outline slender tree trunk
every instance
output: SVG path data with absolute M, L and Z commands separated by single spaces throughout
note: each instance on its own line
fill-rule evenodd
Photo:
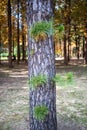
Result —
M 67 33 L 68 33 L 67 29 L 68 19 L 67 12 L 68 6 L 67 8 L 68 2 L 68 0 L 65 0 L 64 14 L 64 18 L 65 28 L 64 41 L 64 64 L 67 65 L 68 64 L 68 60 L 67 49 Z
M 14 55 L 14 50 L 15 44 L 14 46 L 15 42 L 15 38 L 14 40 L 15 36 L 15 20 L 13 16 L 12 23 L 12 47 L 13 57 L 15 54 Z M 12 15 L 14 16 L 14 11 L 15 7 L 14 5 L 12 9 L 13 13 Z
M 77 58 L 79 61 L 79 45 L 77 48 Z
M 71 39 L 71 35 L 70 37 L 71 33 L 71 0 L 68 0 L 68 61 L 70 61 L 70 51 Z
M 26 22 L 25 17 L 25 13 L 24 13 L 26 9 L 25 7 L 26 3 L 25 1 L 20 1 L 21 7 L 22 13 L 21 11 L 22 15 L 22 21 L 20 22 L 22 22 L 21 26 L 22 30 L 22 60 L 24 61 L 26 59 L 26 55 L 25 52 L 26 54 L 25 49 L 25 20 Z
M 44 74 L 47 78 L 47 82 L 44 84 L 34 89 L 30 86 L 29 95 L 29 122 L 30 130 L 57 130 L 57 126 L 56 111 L 56 90 L 54 82 L 52 82 L 52 79 L 55 75 L 55 61 L 54 50 L 54 46 L 52 36 L 47 36 L 47 38 L 43 41 L 36 42 L 35 40 L 29 37 L 28 38 L 28 44 L 29 56 L 28 63 L 29 79 L 31 80 L 33 76 L 37 76 L 40 74 Z M 27 5 L 27 18 L 28 28 L 30 28 L 35 22 L 45 20 L 45 21 L 49 21 L 52 17 L 53 12 L 52 9 L 52 0 L 28 0 Z M 34 108 L 39 105 L 41 106 L 45 105 L 48 109 L 48 113 L 45 119 L 40 121 L 39 120 L 35 118 L 34 112 Z M 31 54 L 31 52 L 33 49 L 33 54 Z
M 83 35 L 83 49 L 82 47 L 83 55 L 83 59 L 85 55 L 85 47 L 84 49 L 85 41 L 85 37 Z
M 11 19 L 11 5 L 10 0 L 8 0 L 8 42 L 9 56 L 8 55 L 9 63 L 9 67 L 12 67 L 12 32 Z
M 70 51 L 71 41 L 71 37 L 70 39 L 71 36 L 70 35 L 71 31 L 70 33 L 71 27 L 69 22 L 69 26 L 68 39 L 68 61 L 70 61 Z
M 85 34 L 86 32 L 85 39 L 85 52 L 84 59 L 85 57 L 85 62 L 87 65 L 87 12 L 85 15 Z M 85 4 L 87 8 L 87 0 L 85 0 Z
M 78 34 L 77 43 L 77 57 L 79 61 L 80 55 L 80 36 Z
M 15 23 L 13 18 L 13 28 L 12 33 L 12 37 L 13 49 L 13 56 L 14 54 L 14 31 L 15 27 L 14 29 Z
M 66 38 L 66 33 L 64 36 L 64 64 L 67 65 L 68 63 L 67 52 L 66 41 L 67 41 Z
M 1 47 L 1 40 L 2 42 L 1 37 L 1 23 L 0 25 L 0 65 L 1 63 L 1 50 L 2 52 Z
M 75 38 L 76 50 L 76 56 L 78 60 L 79 58 L 79 46 L 78 41 L 77 28 L 75 24 L 74 26 L 75 34 Z
M 86 31 L 85 44 L 85 62 L 87 65 L 87 21 L 86 19 L 86 23 L 85 27 Z
M 24 62 L 25 58 L 25 43 L 24 45 L 25 41 L 25 37 L 23 31 L 24 31 L 23 27 L 24 28 L 22 24 L 22 59 Z
M 60 44 L 62 44 L 61 39 L 59 39 L 60 51 L 62 49 L 62 45 Z
M 17 64 L 19 64 L 20 58 L 20 48 L 19 35 L 20 35 L 19 32 L 19 0 L 17 0 Z
M 23 19 L 22 22 L 22 59 L 24 62 L 25 58 L 25 39 L 24 30 Z

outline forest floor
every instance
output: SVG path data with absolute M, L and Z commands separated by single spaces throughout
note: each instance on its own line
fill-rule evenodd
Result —
M 10 69 L 6 66 L 4 65 L 0 65 L 0 130 L 29 130 L 28 124 L 29 120 L 28 115 L 29 108 L 28 103 L 29 102 L 28 95 L 28 91 L 29 87 L 28 82 L 28 69 L 27 65 L 23 64 L 21 65 L 16 65 L 14 68 Z M 58 130 L 87 130 L 87 66 L 83 65 L 84 66 L 79 65 L 75 66 L 70 65 L 68 66 L 57 66 L 55 71 L 61 75 L 65 75 L 68 72 L 73 72 L 74 77 L 73 84 L 68 86 L 64 85 L 62 88 L 60 85 L 56 85 L 56 89 L 57 97 L 56 95 L 57 103 L 57 108 L 58 126 Z

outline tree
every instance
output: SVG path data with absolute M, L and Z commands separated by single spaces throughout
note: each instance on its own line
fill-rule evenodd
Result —
M 1 23 L 0 25 L 0 65 L 1 63 Z
M 9 67 L 12 67 L 12 33 L 11 20 L 11 5 L 10 0 L 8 0 L 8 44 L 9 48 L 8 46 L 9 50 L 9 57 L 8 55 L 9 61 Z
M 51 20 L 53 16 L 53 12 L 52 8 L 53 4 L 52 5 L 53 0 L 40 0 L 42 1 L 36 0 L 28 0 L 27 3 L 27 19 L 28 29 L 30 30 L 34 30 L 35 31 L 31 31 L 31 36 L 29 30 L 28 38 L 28 46 L 29 56 L 28 63 L 29 79 L 30 83 L 29 92 L 29 118 L 30 116 L 29 122 L 30 130 L 57 130 L 56 108 L 56 91 L 55 84 L 52 79 L 55 75 L 55 65 L 54 46 L 52 36 L 52 35 L 45 32 L 49 30 L 45 30 L 44 33 L 42 30 L 49 28 L 50 20 Z M 52 31 L 52 25 L 51 23 L 50 32 Z M 34 29 L 35 25 L 37 27 Z
M 19 0 L 17 0 L 17 64 L 19 64 L 20 58 L 20 44 L 19 37 L 20 39 L 19 35 L 20 37 L 19 32 Z
M 26 6 L 26 1 L 21 1 L 21 7 L 22 21 L 22 26 L 21 24 L 22 28 L 21 26 L 22 30 L 22 60 L 24 61 L 26 58 L 25 48 L 26 38 L 25 26 L 26 20 L 25 21 L 25 16 L 26 12 L 25 14 L 26 8 L 25 4 Z
M 65 21 L 64 19 L 65 28 L 64 41 L 64 62 L 66 66 L 68 63 L 67 50 L 67 27 L 68 19 L 67 14 L 67 10 L 68 6 L 67 8 L 68 2 L 69 1 L 65 0 L 64 13 L 64 17 Z

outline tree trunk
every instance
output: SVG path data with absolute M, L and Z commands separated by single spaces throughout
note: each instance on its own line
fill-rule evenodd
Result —
M 68 63 L 67 51 L 66 42 L 66 33 L 64 36 L 64 64 L 67 65 Z
M 29 56 L 28 63 L 29 79 L 31 80 L 33 76 L 37 76 L 40 74 L 44 74 L 47 78 L 47 82 L 44 84 L 34 89 L 30 86 L 29 95 L 29 124 L 30 130 L 57 130 L 57 126 L 56 111 L 56 89 L 55 84 L 52 80 L 52 79 L 55 75 L 55 61 L 54 50 L 54 46 L 52 36 L 47 36 L 47 37 L 45 40 L 37 42 L 33 39 L 29 37 L 28 38 L 28 44 Z M 27 5 L 27 18 L 28 28 L 30 28 L 32 24 L 36 23 L 35 22 L 44 20 L 45 21 L 49 21 L 52 17 L 53 12 L 51 2 L 53 1 L 51 0 L 40 0 L 42 1 L 36 0 L 28 0 Z M 45 119 L 40 121 L 37 119 L 36 118 L 34 114 L 34 108 L 39 105 L 41 106 L 45 105 L 48 109 L 48 114 L 47 114 Z M 31 53 L 33 49 L 33 54 L 31 54 Z
M 71 40 L 71 0 L 68 0 L 68 61 L 70 61 L 70 52 Z
M 15 23 L 13 18 L 12 25 L 13 23 L 12 32 L 12 47 L 13 57 L 14 55 L 14 31 L 15 27 L 14 29 Z
M 79 48 L 78 37 L 79 37 L 77 33 L 77 27 L 78 26 L 74 25 L 75 35 L 75 39 L 76 51 L 76 56 L 79 61 Z
M 85 47 L 84 49 L 85 41 L 85 37 L 83 35 L 83 48 L 82 49 L 83 57 L 84 59 L 85 53 Z
M 2 53 L 1 43 L 2 39 L 1 41 L 1 23 L 0 26 L 0 65 L 1 63 L 1 51 Z
M 8 42 L 9 56 L 8 55 L 9 63 L 9 67 L 12 67 L 12 32 L 11 19 L 11 5 L 10 0 L 8 0 Z
M 79 61 L 80 55 L 80 36 L 78 34 L 77 43 L 77 57 Z
M 64 41 L 64 64 L 67 65 L 68 64 L 68 60 L 67 49 L 67 38 L 68 32 L 67 28 L 68 22 L 68 11 L 67 13 L 68 9 L 68 0 L 65 0 L 64 13 L 65 11 L 64 16 L 64 20 L 65 28 Z
M 22 15 L 21 20 L 22 24 L 21 22 L 22 34 L 22 59 L 23 61 L 26 60 L 26 55 L 25 46 L 26 40 L 25 42 L 26 38 L 25 27 L 26 19 L 25 18 L 25 14 L 26 6 L 25 8 L 26 2 L 24 1 L 20 1 L 21 7 L 21 13 Z
M 19 0 L 17 0 L 17 64 L 19 64 L 20 58 L 20 48 L 19 35 L 20 35 L 19 32 Z
M 85 44 L 85 62 L 87 65 L 87 21 L 86 19 L 86 23 L 85 27 L 86 31 Z
M 22 23 L 22 59 L 24 62 L 25 58 L 25 40 L 24 29 L 23 20 Z

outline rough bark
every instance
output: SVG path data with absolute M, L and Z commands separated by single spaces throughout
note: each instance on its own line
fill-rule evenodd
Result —
M 68 61 L 70 61 L 70 56 L 71 58 L 70 54 L 70 50 L 71 52 L 70 48 L 71 44 L 71 0 L 68 0 Z
M 64 64 L 67 65 L 68 64 L 68 60 L 67 49 L 67 28 L 68 22 L 68 18 L 66 14 L 67 14 L 67 8 L 68 10 L 67 4 L 68 6 L 68 0 L 65 0 L 64 13 L 65 11 L 64 16 L 64 20 L 65 28 L 64 41 Z
M 8 6 L 7 4 L 8 8 L 8 42 L 9 56 L 8 55 L 9 62 L 9 67 L 12 67 L 12 32 L 11 19 L 11 5 L 10 0 L 8 0 Z
M 46 75 L 47 79 L 47 80 L 46 84 L 42 85 L 35 89 L 32 89 L 32 87 L 30 87 L 29 92 L 29 122 L 30 130 L 57 130 L 56 110 L 56 90 L 55 85 L 52 81 L 52 79 L 55 75 L 55 63 L 54 58 L 55 60 L 54 53 L 54 46 L 52 38 L 52 36 L 47 36 L 47 38 L 43 41 L 36 42 L 35 40 L 29 37 L 28 38 L 28 49 L 29 53 L 28 64 L 29 78 L 30 80 L 32 76 L 37 76 L 38 74 L 42 74 Z M 27 3 L 27 18 L 28 28 L 30 28 L 32 24 L 38 21 L 45 20 L 45 21 L 49 21 L 52 17 L 53 12 L 51 2 L 53 1 L 51 0 L 28 0 Z M 35 118 L 34 113 L 34 107 L 38 105 L 46 105 L 49 111 L 46 117 L 43 121 L 39 121 Z M 33 53 L 31 56 L 31 52 L 33 49 Z
M 85 55 L 85 45 L 84 47 L 85 43 L 85 37 L 83 35 L 83 46 L 82 50 L 83 54 L 83 59 Z
M 66 33 L 64 36 L 64 64 L 67 65 L 68 63 L 67 51 L 66 42 L 67 41 L 66 38 Z
M 14 37 L 14 31 L 12 37 L 13 49 L 13 57 L 14 55 L 14 42 L 15 44 Z M 13 22 L 13 31 L 14 29 L 14 20 Z
M 85 28 L 86 32 L 85 43 L 85 62 L 87 65 L 87 19 L 86 22 Z
M 22 22 L 22 59 L 24 62 L 25 58 L 25 39 L 24 30 L 24 26 Z
M 17 64 L 19 64 L 20 58 L 20 47 L 19 34 L 20 36 L 19 31 L 19 0 L 17 0 Z
M 1 63 L 1 23 L 0 25 L 0 65 Z

